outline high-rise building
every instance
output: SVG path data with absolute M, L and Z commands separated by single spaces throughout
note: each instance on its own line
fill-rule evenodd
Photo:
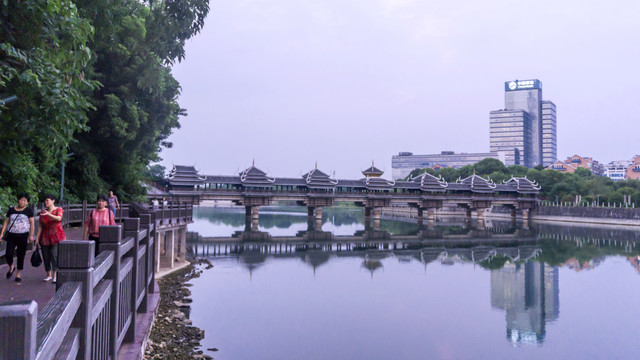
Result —
M 531 149 L 532 145 L 531 140 L 531 118 L 527 112 L 523 110 L 499 110 L 490 112 L 490 152 L 505 152 L 505 158 L 504 162 L 506 166 L 515 165 L 522 165 L 528 167 L 532 167 Z
M 557 138 L 556 115 L 556 107 L 554 103 L 544 99 L 541 103 L 542 113 L 542 163 L 545 167 L 554 163 L 557 159 Z
M 511 116 L 507 111 L 519 110 L 525 112 L 528 116 L 529 127 L 525 126 L 527 122 L 526 116 L 513 113 L 519 117 L 507 123 L 506 131 L 510 133 L 519 132 L 513 136 L 506 136 L 500 131 L 492 132 L 490 142 L 492 150 L 499 148 L 512 153 L 521 152 L 517 163 L 516 158 L 513 154 L 514 164 L 519 163 L 530 168 L 545 163 L 551 164 L 555 162 L 557 155 L 556 122 L 555 104 L 549 101 L 542 100 L 542 83 L 536 79 L 532 80 L 518 80 L 505 82 L 505 110 L 492 111 L 490 115 L 491 122 L 498 119 L 499 115 L 506 117 Z M 549 139 L 545 144 L 544 139 Z M 530 149 L 526 146 L 530 143 Z M 515 138 L 523 140 L 512 140 Z M 515 144 L 521 142 L 521 145 Z

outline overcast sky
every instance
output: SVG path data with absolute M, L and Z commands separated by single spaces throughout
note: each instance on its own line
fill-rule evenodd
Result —
M 175 147 L 161 152 L 162 162 L 169 170 L 173 164 L 194 165 L 204 174 L 232 174 L 251 165 L 253 158 L 257 166 L 274 176 L 296 176 L 313 168 L 317 160 L 318 168 L 339 178 L 356 178 L 373 161 L 391 177 L 391 156 L 403 150 L 423 155 L 448 150 L 459 152 L 489 152 L 489 111 L 504 108 L 504 81 L 540 78 L 543 84 L 543 97 L 557 104 L 558 124 L 558 156 L 563 159 L 576 153 L 604 162 L 629 158 L 640 153 L 638 137 L 640 133 L 640 1 L 542 0 L 437 0 L 213 0 L 203 31 L 187 43 L 185 60 L 172 69 L 183 89 L 179 102 L 189 112 L 170 138 Z

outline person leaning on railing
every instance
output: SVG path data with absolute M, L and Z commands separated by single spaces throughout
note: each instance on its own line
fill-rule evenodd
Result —
M 55 206 L 55 197 L 52 195 L 46 195 L 44 198 L 45 207 L 40 214 L 39 221 L 40 226 L 37 233 L 36 240 L 36 244 L 41 246 L 44 265 L 47 276 L 43 281 L 51 281 L 56 284 L 57 272 L 58 268 L 57 264 L 58 254 L 58 243 L 66 239 L 66 235 L 62 227 L 63 209 Z
M 112 211 L 106 207 L 107 205 L 107 197 L 104 195 L 98 195 L 96 204 L 96 208 L 91 211 L 84 225 L 84 230 L 83 239 L 86 239 L 95 241 L 95 255 L 97 256 L 99 252 L 99 238 L 100 234 L 99 232 L 100 226 L 107 225 L 115 225 L 115 217 Z
M 13 274 L 15 270 L 13 263 L 13 258 L 17 248 L 17 271 L 15 279 L 16 282 L 21 282 L 21 273 L 23 269 L 26 252 L 29 241 L 33 241 L 34 227 L 34 217 L 33 210 L 27 206 L 30 199 L 28 194 L 20 194 L 18 197 L 18 206 L 9 208 L 4 223 L 0 232 L 0 241 L 6 241 L 7 245 L 5 257 L 6 261 L 9 266 L 9 271 L 5 274 L 8 280 Z

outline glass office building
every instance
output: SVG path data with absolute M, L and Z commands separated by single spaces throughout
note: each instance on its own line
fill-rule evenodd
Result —
M 526 121 L 525 116 L 521 116 L 521 126 L 517 120 L 510 123 L 518 123 L 508 130 L 510 132 L 519 131 L 518 136 L 510 136 L 505 140 L 504 134 L 499 131 L 492 132 L 490 142 L 491 149 L 498 148 L 510 148 L 512 153 L 518 151 L 522 152 L 519 157 L 513 155 L 514 163 L 530 167 L 534 167 L 541 164 L 553 164 L 557 159 L 556 114 L 556 107 L 553 102 L 542 100 L 542 83 L 537 79 L 531 80 L 518 80 L 505 82 L 505 110 L 492 111 L 490 115 L 491 122 L 502 111 L 502 116 L 509 116 L 508 111 L 520 110 L 527 113 L 529 120 L 529 127 L 525 126 Z M 522 146 L 512 146 L 519 141 L 513 138 L 522 138 Z
M 505 158 L 504 162 L 506 166 L 515 165 L 521 165 L 532 168 L 532 164 L 531 119 L 530 115 L 524 110 L 498 110 L 490 112 L 490 152 L 505 152 Z

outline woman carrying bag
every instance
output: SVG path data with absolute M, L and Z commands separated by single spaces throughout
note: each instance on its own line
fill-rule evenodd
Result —
M 6 261 L 9 266 L 9 270 L 6 274 L 6 278 L 9 279 L 15 271 L 15 267 L 13 263 L 13 257 L 17 254 L 17 271 L 15 279 L 16 282 L 22 282 L 21 273 L 23 269 L 26 252 L 29 241 L 33 241 L 34 225 L 34 217 L 33 210 L 27 206 L 30 199 L 29 194 L 20 194 L 18 197 L 18 206 L 10 208 L 7 213 L 4 223 L 0 232 L 0 241 L 7 241 L 6 256 Z
M 36 252 L 38 243 L 41 246 L 45 269 L 47 275 L 44 282 L 52 281 L 55 285 L 57 278 L 57 274 L 58 266 L 57 262 L 58 256 L 58 243 L 66 239 L 66 235 L 62 227 L 62 223 L 63 209 L 55 206 L 55 197 L 52 195 L 46 195 L 44 199 L 45 207 L 40 214 L 39 221 L 40 226 L 38 230 L 36 245 Z

